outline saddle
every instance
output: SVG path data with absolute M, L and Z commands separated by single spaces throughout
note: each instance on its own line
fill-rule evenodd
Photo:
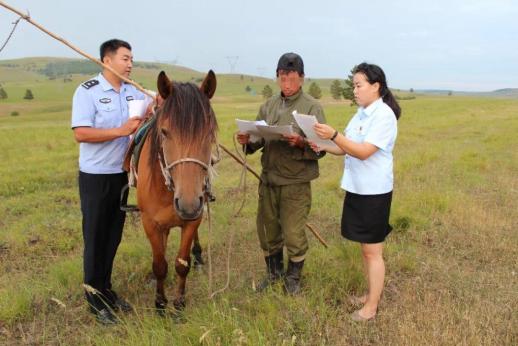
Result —
M 130 143 L 126 152 L 123 164 L 123 169 L 129 173 L 129 185 L 135 187 L 137 183 L 137 169 L 141 151 L 146 138 L 150 130 L 156 121 L 156 117 L 153 116 L 149 118 L 139 127 Z

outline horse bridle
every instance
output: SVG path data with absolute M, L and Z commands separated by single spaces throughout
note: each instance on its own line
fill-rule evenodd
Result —
M 165 185 L 167 186 L 168 190 L 174 193 L 175 190 L 174 181 L 171 174 L 171 170 L 176 166 L 183 163 L 194 163 L 200 165 L 207 173 L 205 180 L 205 184 L 203 190 L 209 201 L 213 201 L 214 197 L 211 190 L 211 185 L 212 165 L 204 162 L 195 158 L 187 157 L 176 160 L 171 163 L 167 163 L 164 148 L 162 144 L 160 144 L 162 150 L 159 154 L 158 160 L 161 168 L 162 174 L 165 180 Z

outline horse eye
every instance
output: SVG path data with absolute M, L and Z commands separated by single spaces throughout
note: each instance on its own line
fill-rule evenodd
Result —
M 161 128 L 161 135 L 167 138 L 168 137 L 168 133 L 167 129 L 163 128 Z

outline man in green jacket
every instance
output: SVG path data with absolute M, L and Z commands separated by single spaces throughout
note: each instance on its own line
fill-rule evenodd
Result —
M 281 93 L 270 98 L 260 108 L 257 120 L 264 120 L 269 125 L 292 125 L 295 134 L 285 135 L 282 140 L 262 140 L 252 143 L 248 134 L 238 133 L 239 144 L 246 145 L 246 153 L 250 154 L 262 148 L 261 162 L 262 166 L 261 181 L 259 187 L 259 195 L 257 221 L 257 231 L 261 247 L 264 252 L 268 276 L 257 285 L 257 291 L 262 291 L 283 277 L 286 291 L 292 295 L 300 292 L 300 278 L 308 246 L 305 230 L 305 226 L 311 206 L 311 181 L 319 176 L 318 161 L 324 154 L 315 153 L 307 143 L 302 131 L 297 125 L 292 114 L 295 109 L 298 113 L 315 115 L 320 123 L 325 123 L 324 111 L 315 99 L 303 92 L 302 87 L 304 80 L 304 65 L 301 57 L 294 53 L 286 53 L 280 57 L 276 72 Z M 284 273 L 283 254 L 283 246 L 286 246 L 289 261 L 286 274 Z

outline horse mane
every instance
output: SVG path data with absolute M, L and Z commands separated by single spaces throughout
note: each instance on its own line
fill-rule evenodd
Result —
M 193 83 L 181 83 L 173 82 L 172 91 L 171 95 L 164 101 L 160 110 L 156 115 L 157 119 L 150 130 L 151 144 L 149 159 L 149 166 L 153 169 L 157 162 L 158 154 L 161 153 L 160 134 L 159 124 L 162 123 L 164 118 L 168 123 L 168 128 L 173 131 L 176 143 L 186 143 L 190 146 L 199 147 L 208 141 L 213 144 L 216 142 L 216 133 L 218 129 L 216 118 L 208 97 Z

